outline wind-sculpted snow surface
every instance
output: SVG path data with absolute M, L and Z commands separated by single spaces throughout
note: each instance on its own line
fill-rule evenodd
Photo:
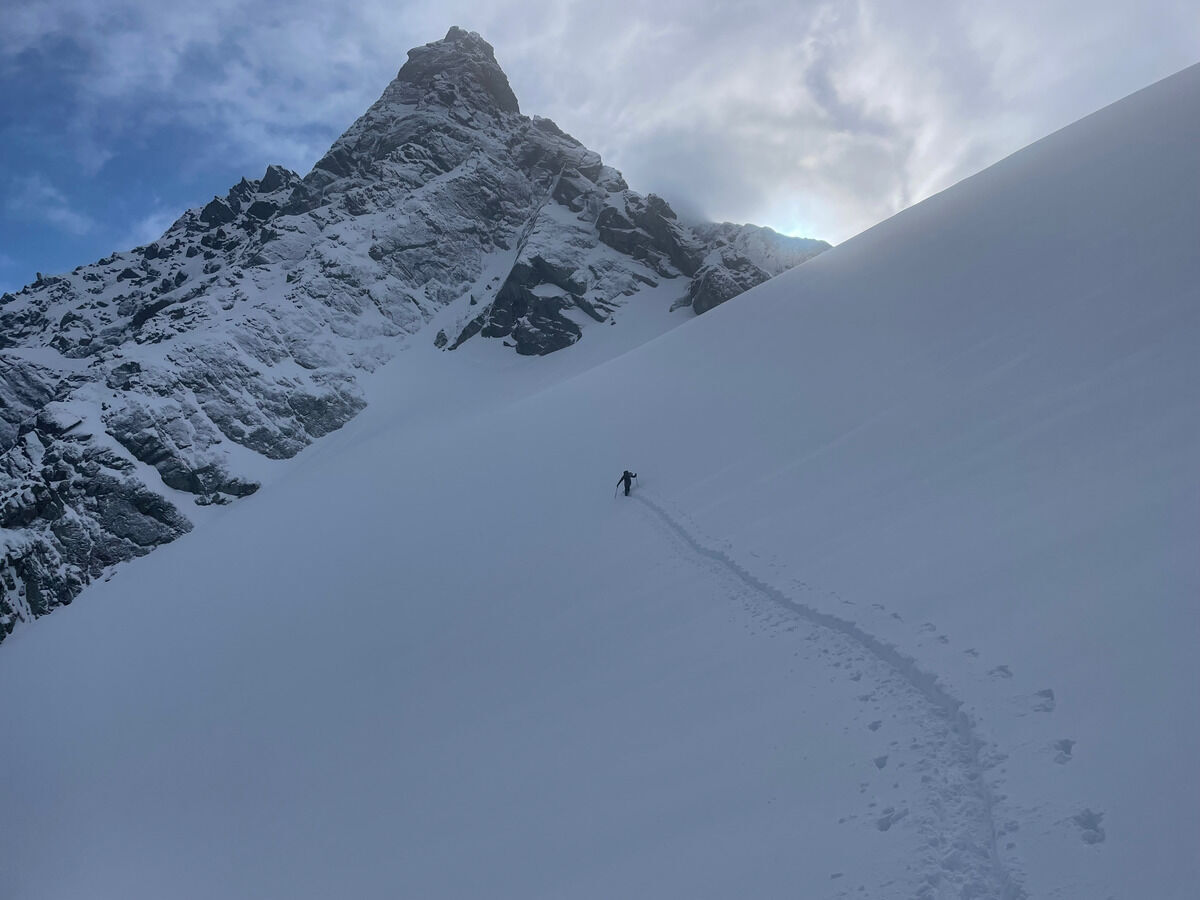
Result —
M 828 247 L 824 242 L 787 238 L 747 226 L 720 226 L 710 237 L 681 225 L 665 201 L 631 192 L 618 172 L 547 119 L 524 117 L 490 46 L 477 35 L 453 27 L 444 40 L 416 49 L 381 97 L 303 178 L 278 166 L 179 218 L 157 242 L 36 283 L 0 299 L 0 638 L 18 623 L 70 602 L 82 586 L 121 562 L 189 531 L 192 504 L 223 504 L 256 491 L 265 460 L 285 459 L 355 416 L 364 406 L 360 377 L 396 354 L 402 340 L 428 327 L 439 347 L 456 348 L 471 337 L 500 338 L 522 354 L 543 355 L 578 342 L 589 322 L 610 323 L 632 299 L 668 305 L 681 298 L 700 312 Z

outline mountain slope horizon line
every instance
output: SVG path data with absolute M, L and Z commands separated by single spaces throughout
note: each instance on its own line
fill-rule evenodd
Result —
M 619 172 L 548 119 L 524 116 L 490 45 L 475 33 L 453 26 L 444 39 L 415 48 L 378 100 L 343 133 L 305 177 L 273 164 L 256 180 L 241 179 L 226 195 L 183 213 L 158 240 L 0 296 L 0 641 L 15 627 L 71 602 L 87 583 L 191 530 L 205 509 L 255 493 L 271 460 L 286 459 L 348 421 L 367 404 L 361 382 L 420 332 L 447 352 L 488 338 L 527 356 L 545 355 L 574 345 L 595 325 L 611 325 L 645 308 L 701 313 L 829 248 L 824 241 L 786 237 L 756 225 L 684 225 L 664 199 L 631 191 Z

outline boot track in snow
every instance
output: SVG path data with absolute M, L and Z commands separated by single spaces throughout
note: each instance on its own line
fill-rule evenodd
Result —
M 998 827 L 994 817 L 995 799 L 986 781 L 986 769 L 982 756 L 985 744 L 977 735 L 972 721 L 957 698 L 932 674 L 921 669 L 916 661 L 848 619 L 826 613 L 799 601 L 755 576 L 726 552 L 706 545 L 674 515 L 643 494 L 634 495 L 669 531 L 671 535 L 698 556 L 757 595 L 824 632 L 828 641 L 832 637 L 850 645 L 881 665 L 877 677 L 881 682 L 892 681 L 902 694 L 919 701 L 909 713 L 910 719 L 919 719 L 932 738 L 925 746 L 927 774 L 921 778 L 929 790 L 928 809 L 915 816 L 926 844 L 916 896 L 923 898 L 962 897 L 1019 900 L 1028 896 L 1007 869 L 998 850 Z M 876 825 L 883 831 L 908 816 L 908 809 L 887 809 Z

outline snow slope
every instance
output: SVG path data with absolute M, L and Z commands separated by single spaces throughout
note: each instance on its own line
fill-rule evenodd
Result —
M 486 341 L 443 355 L 418 339 L 371 382 L 364 413 L 284 466 L 251 499 L 214 512 L 212 522 L 88 590 L 89 600 L 11 636 L 0 661 L 5 697 L 0 814 L 5 840 L 0 892 L 14 898 L 135 897 L 1193 897 L 1200 877 L 1196 711 L 1200 513 L 1200 167 L 1200 67 L 1194 67 L 1071 126 L 754 291 L 629 352 L 607 334 L 540 361 L 514 357 Z M 643 484 L 630 500 L 608 496 L 623 467 L 638 469 Z M 648 336 L 662 312 L 629 306 Z

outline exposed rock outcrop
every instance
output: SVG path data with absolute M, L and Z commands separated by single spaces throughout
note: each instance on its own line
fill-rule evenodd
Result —
M 695 226 L 695 233 L 710 249 L 689 287 L 683 305 L 689 305 L 699 315 L 749 289 L 829 249 L 831 245 L 819 240 L 783 236 L 765 227 L 723 223 Z

